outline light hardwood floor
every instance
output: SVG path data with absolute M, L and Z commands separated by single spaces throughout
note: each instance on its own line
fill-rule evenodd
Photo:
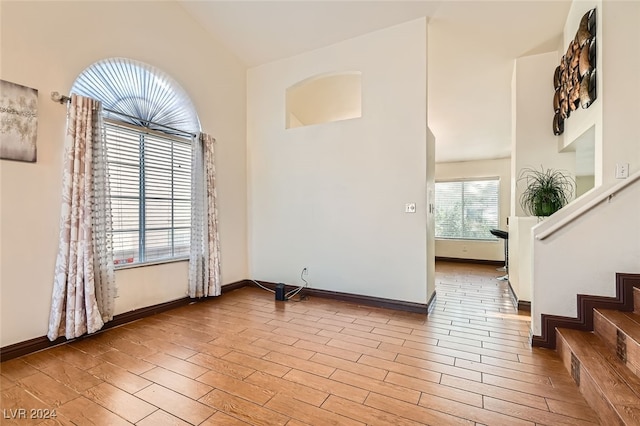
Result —
M 596 415 L 587 405 L 554 352 L 528 347 L 529 318 L 514 311 L 505 283 L 494 279 L 502 274 L 492 266 L 437 263 L 437 302 L 430 316 L 360 306 L 318 298 L 295 302 L 274 302 L 272 294 L 256 288 L 242 288 L 211 301 L 191 305 L 151 317 L 68 344 L 0 364 L 2 424 L 153 425 L 328 425 L 413 425 L 417 424 L 556 425 L 599 424 Z M 46 420 L 28 417 L 42 417 L 48 410 L 55 410 L 56 419 Z M 16 418 L 20 408 L 26 409 L 26 419 Z

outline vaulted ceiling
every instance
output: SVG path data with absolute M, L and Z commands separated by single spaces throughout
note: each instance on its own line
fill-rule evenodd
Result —
M 571 0 L 433 1 L 204 1 L 180 0 L 185 10 L 218 40 L 250 67 L 322 47 L 380 29 L 425 16 L 429 17 L 428 52 L 428 123 L 436 138 L 436 160 L 440 162 L 501 158 L 511 156 L 511 84 L 514 61 L 518 57 L 557 50 L 565 22 L 571 4 Z M 553 70 L 549 74 L 550 82 Z

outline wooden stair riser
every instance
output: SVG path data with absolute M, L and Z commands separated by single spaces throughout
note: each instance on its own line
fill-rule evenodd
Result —
M 576 381 L 576 384 L 587 402 L 598 415 L 603 422 L 603 424 L 620 425 L 624 426 L 624 422 L 619 420 L 619 416 L 603 395 L 599 391 L 592 377 L 582 367 L 578 367 L 578 374 L 579 380 L 576 379 L 573 371 L 572 360 L 572 353 L 571 349 L 560 333 L 557 333 L 556 338 L 557 338 L 556 345 L 557 351 L 566 369 Z M 614 423 L 605 423 L 604 419 L 614 420 Z
M 555 349 L 556 339 L 555 332 L 557 328 L 568 328 L 578 330 L 593 331 L 593 309 L 612 309 L 631 312 L 635 307 L 640 310 L 640 274 L 616 273 L 615 297 L 600 296 L 577 294 L 577 317 L 567 317 L 541 313 L 541 334 L 531 336 L 531 346 L 545 347 L 551 349 Z
M 606 311 L 602 312 L 594 310 L 594 332 L 599 337 L 611 348 L 617 353 L 618 357 L 636 376 L 640 377 L 640 342 L 616 326 L 615 323 L 606 316 Z
M 607 425 L 640 425 L 640 380 L 629 372 L 625 373 L 626 367 L 616 357 L 612 350 L 606 349 L 608 344 L 592 333 L 565 329 L 558 329 L 556 347 L 566 369 L 571 374 L 584 398 L 599 416 L 602 424 Z

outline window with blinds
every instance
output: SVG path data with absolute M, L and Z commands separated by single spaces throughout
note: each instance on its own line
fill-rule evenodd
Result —
M 191 215 L 191 139 L 152 131 L 129 125 L 122 125 L 109 121 L 105 124 L 113 222 L 113 240 L 114 262 L 116 266 L 130 264 L 162 261 L 178 258 L 186 258 L 189 254 Z
M 499 179 L 488 179 L 484 180 L 467 180 L 440 182 L 435 183 L 435 225 L 436 229 L 435 234 L 436 238 L 446 239 L 491 240 L 497 239 L 488 231 L 493 228 L 498 228 L 499 220 Z

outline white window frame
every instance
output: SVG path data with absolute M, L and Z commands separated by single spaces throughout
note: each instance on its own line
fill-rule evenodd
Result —
M 194 135 L 185 133 L 180 136 L 160 132 L 110 119 L 104 119 L 104 129 L 107 140 L 108 169 L 110 177 L 113 228 L 112 241 L 114 256 L 114 267 L 118 269 L 187 260 L 189 256 L 191 203 L 191 158 Z M 170 185 L 166 186 L 157 179 L 146 178 L 151 166 L 145 165 L 144 149 L 145 137 L 156 144 L 166 141 L 169 145 L 171 154 L 165 159 L 172 165 L 165 171 L 170 173 Z M 118 161 L 118 150 L 121 154 L 125 148 L 118 147 L 114 137 L 109 136 L 110 131 L 120 131 L 139 138 L 138 152 L 135 167 L 128 163 L 128 170 L 137 169 L 138 173 L 136 179 L 128 179 L 118 166 L 122 166 L 122 162 Z M 161 202 L 168 202 L 171 213 L 168 219 L 172 223 L 161 227 L 148 225 L 147 217 L 154 213 L 158 216 L 163 216 L 160 207 L 152 210 L 150 201 Z M 156 253 L 170 251 L 166 256 L 151 255 L 150 234 L 165 231 L 169 234 L 170 244 L 155 247 Z M 177 185 L 175 176 L 175 163 L 180 158 L 180 167 L 188 166 L 188 182 L 181 178 L 181 198 L 175 195 Z M 117 208 L 124 205 L 127 199 L 132 207 L 137 201 L 137 212 L 129 213 L 131 217 L 128 221 L 124 217 L 126 208 Z M 157 190 L 162 189 L 170 191 L 170 197 L 148 196 L 146 190 L 153 188 Z M 137 182 L 138 194 L 123 195 L 122 187 L 134 187 Z M 138 232 L 136 241 L 127 242 L 119 236 Z M 176 225 L 176 203 L 181 205 L 181 225 Z M 185 226 L 185 206 L 188 207 L 189 226 Z M 183 245 L 176 238 L 176 231 L 181 231 Z M 129 226 L 136 215 L 137 226 Z M 182 157 L 175 157 L 178 148 Z M 185 170 L 179 170 L 183 177 Z M 156 155 L 163 153 L 157 150 Z
M 440 240 L 482 241 L 489 242 L 493 242 L 497 241 L 497 238 L 489 232 L 489 229 L 495 228 L 499 228 L 500 220 L 500 177 L 492 177 L 471 178 L 457 179 L 448 179 L 436 180 L 435 219 L 436 226 L 435 235 L 435 239 Z M 495 209 L 496 216 L 495 223 L 488 224 L 487 232 L 485 237 L 480 238 L 467 235 L 464 234 L 464 223 L 462 226 L 462 232 L 463 233 L 451 236 L 442 236 L 442 234 L 438 235 L 438 207 L 439 203 L 437 195 L 438 189 L 437 191 L 438 184 L 453 183 L 462 183 L 462 200 L 460 216 L 464 222 L 465 204 L 464 201 L 464 185 L 487 181 L 496 182 L 496 189 L 495 196 L 496 200 Z

